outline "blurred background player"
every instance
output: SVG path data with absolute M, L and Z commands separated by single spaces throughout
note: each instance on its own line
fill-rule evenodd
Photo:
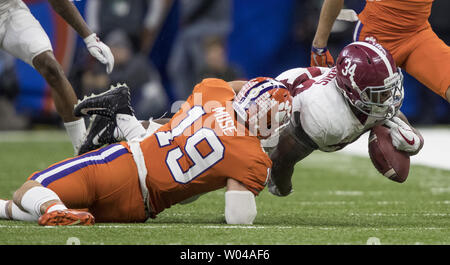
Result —
M 277 146 L 269 152 L 273 163 L 269 188 L 270 192 L 279 196 L 287 196 L 292 190 L 291 179 L 295 164 L 317 149 L 327 152 L 333 152 L 341 149 L 355 141 L 363 134 L 375 126 L 383 124 L 389 127 L 393 145 L 399 150 L 404 151 L 411 155 L 417 154 L 423 146 L 423 139 L 420 133 L 410 125 L 407 119 L 399 110 L 403 100 L 403 77 L 401 71 L 397 68 L 391 55 L 380 45 L 373 45 L 367 42 L 354 42 L 344 47 L 337 59 L 337 66 L 330 68 L 315 67 L 291 69 L 280 74 L 276 79 L 286 84 L 293 97 L 293 111 L 291 121 L 286 129 L 282 131 Z
M 265 186 L 270 172 L 271 162 L 261 146 L 260 139 L 267 138 L 289 121 L 292 98 L 284 85 L 274 79 L 261 77 L 246 81 L 225 82 L 219 79 L 205 79 L 195 87 L 192 94 L 170 121 L 155 132 L 142 128 L 141 138 L 115 144 L 57 163 L 42 171 L 32 174 L 26 183 L 15 192 L 13 201 L 1 201 L 0 217 L 5 219 L 36 221 L 41 225 L 92 225 L 95 220 L 99 222 L 142 222 L 177 203 L 204 193 L 226 187 L 225 198 L 225 218 L 228 224 L 251 224 L 257 215 L 255 197 Z M 74 113 L 104 115 L 115 120 L 119 115 L 128 117 L 128 122 L 123 124 L 129 127 L 140 126 L 129 105 L 129 88 L 124 85 L 118 85 L 105 93 L 87 98 L 76 106 Z M 90 213 L 66 209 L 71 208 L 88 208 Z
M 385 0 L 376 1 L 367 0 L 364 9 L 358 16 L 359 20 L 356 26 L 353 36 L 354 41 L 371 39 L 380 43 L 391 53 L 397 65 L 402 68 L 408 73 L 435 93 L 450 102 L 450 59 L 450 47 L 443 42 L 434 32 L 428 20 L 430 16 L 433 0 L 411 0 L 407 1 L 393 0 L 389 1 Z M 322 7 L 316 33 L 312 44 L 311 61 L 311 66 L 332 66 L 334 62 L 330 53 L 327 49 L 327 44 L 333 24 L 338 16 L 344 4 L 344 0 L 325 0 Z
M 232 3 L 228 0 L 199 0 L 195 1 L 185 0 L 179 0 L 180 7 L 179 30 L 176 35 L 170 55 L 168 59 L 168 74 L 173 85 L 176 100 L 184 100 L 190 93 L 190 88 L 194 86 L 200 79 L 203 71 L 207 66 L 205 48 L 208 39 L 212 36 L 219 38 L 226 39 L 230 33 L 232 28 Z M 224 80 L 228 82 L 233 80 Z
M 15 57 L 20 59 L 36 69 L 44 78 L 51 88 L 51 93 L 58 113 L 62 119 L 65 127 L 75 151 L 76 152 L 86 130 L 84 120 L 78 118 L 73 115 L 73 108 L 77 100 L 76 94 L 66 77 L 61 66 L 54 56 L 50 40 L 38 21 L 33 16 L 27 6 L 20 0 L 0 1 L 0 26 L 1 48 Z M 83 39 L 91 55 L 98 59 L 101 63 L 106 64 L 108 73 L 112 71 L 114 63 L 114 59 L 110 49 L 97 38 L 95 33 L 90 30 L 75 6 L 69 0 L 48 0 L 51 6 Z

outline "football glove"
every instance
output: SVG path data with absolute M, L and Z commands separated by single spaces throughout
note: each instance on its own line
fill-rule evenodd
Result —
M 392 139 L 392 143 L 394 147 L 398 150 L 403 151 L 410 153 L 414 153 L 418 152 L 421 145 L 422 139 L 413 131 L 411 127 L 398 117 L 394 117 L 390 120 L 388 120 L 384 123 L 390 128 L 390 134 Z
M 101 41 L 100 40 L 95 33 L 94 33 L 83 39 L 88 49 L 90 54 L 103 64 L 106 64 L 106 71 L 108 74 L 112 72 L 114 65 L 114 58 L 112 53 L 109 47 Z
M 328 67 L 332 67 L 334 64 L 334 60 L 330 53 L 327 49 L 326 47 L 322 48 L 318 48 L 312 47 L 311 50 L 311 66 Z

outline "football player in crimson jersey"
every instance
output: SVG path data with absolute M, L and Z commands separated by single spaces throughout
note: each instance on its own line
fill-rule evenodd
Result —
M 410 0 L 406 1 L 396 0 L 366 0 L 366 4 L 362 12 L 358 14 L 357 23 L 353 36 L 353 41 L 362 41 L 372 39 L 381 44 L 391 53 L 396 64 L 416 79 L 434 92 L 450 102 L 450 48 L 434 33 L 428 20 L 431 10 L 433 0 Z M 332 56 L 326 48 L 331 29 L 343 6 L 345 0 L 325 0 L 323 4 L 318 25 L 312 46 L 311 57 L 311 66 L 332 66 L 334 62 Z
M 283 84 L 271 78 L 260 77 L 247 81 L 226 82 L 220 79 L 205 79 L 195 87 L 191 95 L 169 122 L 156 130 L 151 126 L 146 130 L 141 127 L 143 134 L 127 142 L 116 143 L 54 164 L 42 171 L 36 172 L 15 192 L 13 201 L 0 201 L 0 217 L 18 220 L 38 220 L 40 225 L 70 225 L 75 224 L 90 225 L 96 222 L 143 222 L 175 204 L 188 200 L 204 193 L 226 187 L 225 198 L 225 218 L 228 224 L 251 224 L 256 216 L 255 196 L 264 188 L 270 174 L 271 162 L 261 145 L 260 139 L 267 138 L 289 122 L 292 98 Z M 124 85 L 119 85 L 106 92 L 85 99 L 75 107 L 75 115 L 101 115 L 114 119 L 120 114 L 119 128 L 126 119 L 124 130 L 141 126 L 133 115 L 129 102 L 129 88 Z M 88 211 L 72 210 L 88 207 Z
M 340 53 L 337 59 L 335 67 L 329 68 L 315 67 L 291 69 L 279 75 L 276 79 L 285 84 L 293 97 L 293 110 L 290 123 L 281 133 L 278 145 L 269 153 L 273 163 L 269 189 L 275 195 L 284 196 L 288 195 L 292 188 L 291 179 L 295 164 L 317 149 L 327 152 L 336 151 L 355 141 L 364 133 L 376 125 L 385 124 L 389 127 L 394 146 L 399 150 L 405 151 L 412 155 L 417 154 L 423 145 L 423 139 L 419 132 L 410 125 L 405 117 L 399 110 L 403 100 L 403 77 L 400 70 L 396 67 L 392 56 L 380 44 L 364 42 L 355 42 L 346 46 Z

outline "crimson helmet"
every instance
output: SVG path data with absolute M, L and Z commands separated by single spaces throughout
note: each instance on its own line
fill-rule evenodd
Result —
M 235 97 L 233 101 L 233 107 L 241 121 L 245 122 L 245 124 L 249 126 L 250 132 L 262 138 L 268 138 L 276 131 L 283 127 L 289 122 L 292 108 L 292 97 L 284 84 L 271 78 L 265 77 L 257 77 L 245 83 L 239 92 Z
M 396 67 L 395 63 L 391 54 L 378 43 L 360 42 L 354 42 L 344 47 L 340 53 L 336 61 L 336 83 L 343 94 L 351 104 L 364 114 L 380 118 L 390 118 L 395 115 L 403 101 L 403 76 L 400 69 Z

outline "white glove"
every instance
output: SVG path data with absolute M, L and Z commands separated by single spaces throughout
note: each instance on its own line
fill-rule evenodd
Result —
M 106 64 L 106 70 L 108 74 L 112 72 L 114 65 L 114 58 L 110 48 L 101 41 L 100 40 L 95 33 L 94 33 L 83 39 L 91 55 L 94 57 L 103 64 Z
M 421 144 L 421 140 L 419 136 L 413 131 L 411 127 L 398 117 L 394 117 L 390 120 L 387 120 L 385 124 L 390 128 L 390 133 L 392 140 L 393 145 L 396 149 L 410 153 L 414 153 L 417 152 Z

